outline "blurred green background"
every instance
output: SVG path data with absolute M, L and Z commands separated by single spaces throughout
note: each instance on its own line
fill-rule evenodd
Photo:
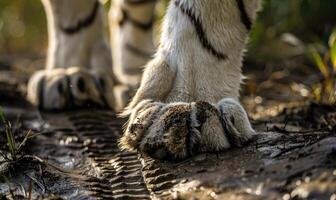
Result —
M 47 43 L 47 31 L 45 15 L 42 4 L 41 4 L 40 0 L 0 0 L 0 54 L 5 54 L 36 53 L 40 53 L 44 51 L 46 47 Z
M 321 103 L 336 103 L 336 11 L 336 0 L 264 0 L 262 10 L 252 32 L 245 66 L 244 73 L 248 78 L 242 90 L 253 98 L 261 99 L 258 95 L 278 100 L 282 97 L 287 100 L 292 101 L 294 94 L 298 93 L 300 97 L 308 98 Z M 13 70 L 25 83 L 35 70 L 43 68 L 45 64 L 45 57 L 47 46 L 47 28 L 45 14 L 40 0 L 0 0 L 0 68 Z M 157 8 L 158 21 L 162 18 L 169 0 L 160 0 Z M 104 0 L 107 11 L 111 1 Z
M 336 0 L 265 0 L 263 12 L 261 12 L 259 19 L 252 34 L 252 38 L 250 43 L 250 47 L 257 56 L 262 58 L 269 57 L 269 55 L 259 55 L 264 53 L 259 53 L 265 46 L 269 46 L 271 41 L 280 37 L 284 33 L 292 33 L 302 40 L 306 43 L 320 41 L 325 42 L 335 25 L 336 19 L 336 11 L 335 13 L 336 4 Z M 0 54 L 26 53 L 39 54 L 45 52 L 47 41 L 46 24 L 45 15 L 40 0 L 0 0 Z M 160 9 L 162 13 L 164 9 Z

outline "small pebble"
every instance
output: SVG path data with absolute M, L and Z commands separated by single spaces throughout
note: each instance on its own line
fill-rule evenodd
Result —
M 290 200 L 291 197 L 290 194 L 285 194 L 282 199 L 285 200 Z
M 309 183 L 311 179 L 310 177 L 305 177 L 304 181 L 305 183 Z
M 299 180 L 297 181 L 296 182 L 296 186 L 298 186 L 302 184 L 302 182 L 303 181 Z
M 216 198 L 217 196 L 218 195 L 214 192 L 211 192 L 210 195 L 212 198 Z

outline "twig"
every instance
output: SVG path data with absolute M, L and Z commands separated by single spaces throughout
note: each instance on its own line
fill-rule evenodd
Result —
M 8 155 L 4 154 L 0 149 L 0 156 L 2 156 L 5 160 L 9 161 L 7 160 L 11 160 L 6 156 Z
M 28 193 L 28 198 L 26 199 L 31 200 L 32 198 L 32 194 L 33 184 L 32 179 L 30 179 Z
M 40 162 L 40 163 L 45 165 L 51 167 L 60 172 L 68 175 L 72 177 L 77 178 L 82 180 L 85 179 L 81 174 L 74 170 L 68 170 L 55 165 L 50 163 L 43 159 L 37 156 L 33 155 L 26 155 L 22 157 L 25 158 L 29 158 L 34 160 Z
M 277 155 L 272 156 L 272 158 L 276 158 L 284 154 L 296 149 L 301 148 L 305 146 L 306 146 L 306 144 L 302 144 L 302 145 L 295 146 L 287 148 L 283 150 L 276 154 Z
M 277 126 L 273 126 L 273 130 L 279 132 L 279 133 L 294 134 L 303 134 L 315 132 L 321 132 L 325 134 L 330 132 L 322 132 L 324 131 L 328 131 L 328 129 L 326 128 L 317 129 L 305 130 L 295 131 L 291 131 L 281 128 Z
M 31 138 L 30 135 L 32 131 L 30 130 L 29 129 L 23 140 L 19 145 L 17 149 L 18 149 L 19 152 L 23 145 L 24 146 L 25 145 L 29 138 L 30 139 Z
M 26 173 L 24 174 L 28 177 L 29 177 L 30 180 L 34 182 L 39 186 L 42 191 L 43 194 L 45 191 L 45 186 L 34 177 Z

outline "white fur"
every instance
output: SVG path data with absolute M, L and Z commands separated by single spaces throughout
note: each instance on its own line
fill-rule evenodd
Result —
M 58 82 L 53 82 L 53 87 L 45 87 L 45 91 L 37 90 L 37 85 L 49 83 L 40 83 L 43 79 L 38 77 L 45 77 L 47 73 L 49 77 L 56 76 L 59 68 L 68 68 L 74 66 L 78 68 L 77 70 L 84 74 L 88 71 L 91 75 L 86 82 L 93 80 L 98 81 L 102 78 L 106 81 L 108 91 L 105 91 L 102 95 L 106 97 L 106 101 L 108 107 L 113 108 L 117 111 L 121 110 L 129 100 L 131 94 L 130 87 L 137 88 L 141 78 L 143 65 L 147 62 L 149 58 L 136 55 L 124 47 L 129 44 L 150 55 L 154 53 L 154 48 L 151 29 L 144 31 L 126 21 L 123 27 L 119 27 L 119 20 L 122 15 L 121 9 L 125 9 L 130 18 L 142 23 L 149 22 L 154 15 L 155 3 L 148 3 L 137 5 L 132 5 L 123 0 L 117 0 L 113 1 L 110 13 L 111 40 L 111 44 L 115 50 L 111 53 L 106 37 L 104 29 L 104 9 L 100 4 L 97 16 L 91 25 L 73 34 L 64 33 L 60 27 L 74 27 L 80 21 L 90 16 L 97 0 L 42 0 L 46 12 L 48 24 L 49 43 L 47 59 L 46 70 L 40 72 L 32 77 L 28 87 L 28 99 L 35 105 L 39 105 L 45 109 L 62 109 L 72 102 L 65 102 L 65 96 L 70 94 L 59 94 L 57 90 Z M 91 87 L 92 91 L 88 91 L 86 95 L 93 93 L 102 93 L 99 88 Z M 82 101 L 80 96 L 73 94 L 74 100 L 78 102 Z M 39 101 L 40 92 L 42 92 L 43 99 L 43 103 Z M 113 57 L 115 67 L 112 69 L 112 55 Z M 69 74 L 65 73 L 61 79 L 65 79 Z M 129 74 L 129 71 L 135 71 L 135 74 Z M 96 102 L 95 98 L 90 100 Z
M 91 13 L 95 0 L 42 0 L 47 15 L 48 25 L 49 42 L 47 64 L 47 69 L 62 68 L 66 68 L 70 66 L 76 66 L 88 68 L 103 68 L 110 71 L 112 66 L 111 61 L 110 50 L 103 30 L 104 26 L 103 9 L 100 5 L 99 8 L 98 14 L 92 25 L 77 33 L 69 36 L 60 30 L 59 26 L 65 27 L 74 26 L 80 20 L 85 18 Z
M 37 105 L 44 109 L 50 110 L 57 109 L 64 109 L 70 104 L 77 106 L 82 106 L 88 101 L 92 101 L 100 105 L 107 104 L 106 106 L 120 110 L 124 106 L 127 101 L 124 96 L 127 92 L 125 88 L 120 86 L 114 88 L 115 81 L 112 72 L 112 65 L 111 54 L 104 30 L 104 11 L 101 5 L 98 6 L 97 14 L 94 19 L 93 23 L 73 34 L 69 34 L 64 32 L 61 27 L 73 27 L 92 14 L 96 0 L 42 0 L 46 12 L 48 24 L 49 43 L 46 68 L 45 70 L 40 71 L 33 75 L 28 84 L 27 98 L 32 104 Z M 78 90 L 77 83 L 79 77 L 83 78 L 85 82 L 85 91 L 83 92 Z M 103 91 L 97 86 L 97 82 L 103 80 L 106 89 Z M 64 93 L 59 92 L 60 87 L 66 88 Z M 69 102 L 70 92 L 74 102 Z M 102 102 L 101 95 L 105 98 L 106 102 Z M 45 85 L 41 91 L 41 85 Z M 115 99 L 115 94 L 119 95 Z M 65 81 L 69 78 L 70 82 Z
M 126 44 L 130 44 L 140 50 L 149 54 L 149 55 L 154 54 L 153 33 L 152 29 L 146 30 L 142 30 L 135 26 L 127 19 L 122 27 L 119 26 L 119 22 L 123 16 L 121 9 L 122 8 L 126 11 L 130 18 L 138 22 L 145 23 L 149 22 L 153 18 L 154 14 L 155 3 L 146 3 L 138 5 L 130 5 L 124 0 L 113 0 L 111 6 L 109 14 L 110 23 L 111 43 L 112 48 L 116 49 L 113 53 L 114 72 L 119 80 L 124 84 L 129 85 L 133 87 L 138 87 L 143 73 L 133 74 L 128 74 L 127 71 L 130 70 L 143 72 L 142 71 L 143 66 L 147 63 L 150 58 L 146 58 L 136 55 L 125 48 Z
M 217 103 L 220 99 L 230 97 L 238 101 L 240 85 L 243 77 L 241 71 L 243 57 L 248 36 L 248 32 L 242 24 L 236 2 L 236 0 L 228 0 L 224 1 L 216 0 L 207 1 L 193 0 L 181 0 L 181 2 L 192 8 L 202 22 L 209 40 L 214 47 L 227 55 L 228 59 L 224 60 L 220 60 L 212 55 L 206 50 L 202 46 L 197 37 L 194 27 L 188 18 L 172 3 L 168 9 L 167 14 L 163 23 L 162 34 L 158 51 L 153 61 L 147 64 L 140 87 L 130 106 L 134 106 L 138 102 L 143 99 L 152 99 L 166 102 L 183 101 L 181 102 L 203 101 L 207 101 L 211 103 Z M 256 13 L 256 7 L 250 5 L 255 5 L 258 0 L 246 0 L 245 2 L 248 8 L 254 8 L 248 13 Z
M 218 101 L 217 109 L 208 108 L 203 111 L 206 118 L 202 125 L 201 133 L 194 131 L 200 139 L 199 152 L 224 150 L 234 145 L 241 145 L 251 138 L 254 132 L 250 124 L 246 113 L 238 102 L 240 85 L 243 77 L 241 72 L 242 62 L 249 31 L 242 22 L 240 12 L 236 0 L 213 0 L 209 1 L 195 0 L 180 0 L 180 3 L 192 11 L 201 22 L 207 39 L 216 50 L 226 55 L 228 59 L 219 59 L 202 46 L 192 21 L 172 0 L 163 23 L 162 34 L 159 47 L 154 59 L 147 64 L 140 87 L 124 114 L 132 113 L 137 104 L 147 99 L 167 103 L 166 110 L 162 109 L 153 123 L 152 127 L 148 128 L 147 134 L 141 142 L 140 150 L 161 158 L 168 156 L 167 152 L 172 153 L 175 158 L 183 158 L 187 156 L 187 150 L 183 145 L 188 146 L 187 141 L 180 137 L 188 136 L 185 129 L 186 123 L 190 123 L 191 128 L 195 130 L 198 124 L 194 109 L 186 111 L 190 102 L 205 101 L 215 105 Z M 246 12 L 253 22 L 261 0 L 244 0 Z M 170 113 L 175 113 L 176 119 L 181 126 L 181 130 L 175 125 L 167 129 L 167 120 L 172 121 Z M 190 112 L 190 122 L 181 121 L 180 116 L 185 116 L 184 112 Z M 122 141 L 122 145 L 126 146 L 123 141 L 132 141 L 127 130 Z M 234 144 L 229 144 L 229 138 L 234 139 Z
M 240 145 L 250 139 L 254 132 L 248 120 L 247 114 L 238 102 L 240 85 L 243 77 L 241 70 L 245 47 L 248 37 L 248 31 L 242 22 L 237 0 L 179 0 L 182 5 L 192 11 L 201 23 L 205 32 L 205 36 L 214 49 L 226 55 L 227 59 L 220 59 L 204 48 L 189 17 L 171 0 L 167 13 L 162 26 L 162 33 L 159 47 L 152 61 L 147 64 L 140 86 L 135 96 L 129 105 L 126 113 L 131 115 L 129 125 L 121 142 L 123 148 L 130 149 L 139 148 L 144 151 L 154 151 L 154 155 L 159 157 L 166 156 L 172 153 L 175 158 L 183 158 L 193 153 L 186 146 L 200 145 L 198 151 L 201 152 L 222 150 L 231 147 L 230 139 L 234 139 L 234 144 Z M 128 87 L 124 86 L 114 87 L 109 48 L 106 43 L 103 28 L 103 10 L 100 6 L 99 14 L 92 25 L 73 35 L 65 34 L 59 29 L 59 25 L 66 27 L 71 26 L 88 15 L 91 11 L 94 0 L 42 0 L 45 6 L 48 20 L 49 42 L 47 69 L 33 76 L 28 86 L 28 97 L 34 104 L 42 104 L 39 101 L 41 84 L 45 84 L 43 88 L 43 107 L 50 109 L 63 109 L 69 103 L 59 88 L 70 81 L 71 87 L 65 87 L 75 98 L 73 103 L 80 105 L 87 100 L 92 100 L 101 105 L 101 95 L 107 99 L 109 106 L 121 108 L 126 100 Z M 110 27 L 113 50 L 114 72 L 118 80 L 125 85 L 136 87 L 140 81 L 141 73 L 129 75 L 128 70 L 136 70 L 146 63 L 148 58 L 136 56 L 125 47 L 130 44 L 145 52 L 152 53 L 154 48 L 151 30 L 143 31 L 127 20 L 121 28 L 118 23 L 122 14 L 122 8 L 126 10 L 130 18 L 142 23 L 149 22 L 153 16 L 154 4 L 131 5 L 124 0 L 115 0 L 112 4 L 110 15 Z M 244 0 L 245 9 L 249 18 L 254 22 L 261 0 Z M 103 79 L 107 85 L 107 90 L 102 93 L 94 83 Z M 87 91 L 83 92 L 80 88 L 75 87 L 81 78 L 84 78 Z M 185 138 L 192 134 L 190 141 Z M 204 100 L 209 103 L 199 103 Z M 115 98 L 113 93 L 120 96 Z M 206 108 L 196 107 L 202 105 Z

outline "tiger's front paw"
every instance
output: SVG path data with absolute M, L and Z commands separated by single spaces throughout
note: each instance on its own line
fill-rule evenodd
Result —
M 31 78 L 28 84 L 27 96 L 29 101 L 33 104 L 40 107 L 41 109 L 50 110 L 60 110 L 75 107 L 83 107 L 91 103 L 104 107 L 113 108 L 116 106 L 116 99 L 114 95 L 114 83 L 111 74 L 105 71 L 91 71 L 78 67 L 71 67 L 69 68 L 60 68 L 49 70 L 42 70 L 35 73 Z
M 120 142 L 122 147 L 126 149 L 132 150 L 136 149 L 155 158 L 162 159 L 182 159 L 204 152 L 217 152 L 235 146 L 240 146 L 251 138 L 254 132 L 250 125 L 246 114 L 240 104 L 230 99 L 225 99 L 218 103 L 217 107 L 205 102 L 183 103 L 177 103 L 165 104 L 146 100 L 141 102 L 133 111 L 126 131 Z

